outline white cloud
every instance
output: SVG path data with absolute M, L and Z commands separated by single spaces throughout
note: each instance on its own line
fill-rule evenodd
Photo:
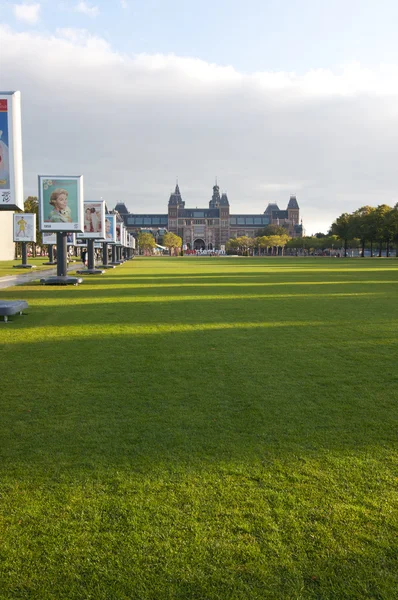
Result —
M 80 1 L 75 7 L 75 11 L 78 12 L 82 13 L 90 17 L 95 17 L 99 14 L 99 10 L 98 6 L 92 6 L 88 5 L 85 1 Z
M 14 4 L 13 8 L 14 10 L 14 14 L 16 18 L 30 24 L 35 24 L 39 19 L 40 4 L 39 3 L 35 4 Z
M 104 197 L 110 206 L 122 199 L 133 212 L 166 211 L 168 197 L 177 174 L 186 206 L 207 206 L 216 174 L 222 189 L 228 192 L 232 213 L 263 212 L 268 202 L 275 202 L 284 209 L 291 193 L 297 195 L 308 233 L 326 229 L 339 214 L 366 204 L 394 203 L 398 201 L 396 189 L 396 158 L 398 154 L 397 65 L 384 65 L 371 69 L 355 64 L 346 65 L 335 71 L 311 71 L 301 76 L 293 73 L 240 73 L 236 69 L 172 55 L 140 55 L 131 57 L 116 53 L 106 41 L 83 30 L 60 29 L 52 36 L 15 32 L 3 27 L 0 34 L 3 41 L 2 80 L 7 89 L 21 89 L 24 120 L 24 159 L 25 193 L 36 193 L 36 174 L 46 172 L 84 173 L 86 197 Z
M 124 9 L 126 9 L 128 7 L 127 0 L 120 0 L 121 7 Z

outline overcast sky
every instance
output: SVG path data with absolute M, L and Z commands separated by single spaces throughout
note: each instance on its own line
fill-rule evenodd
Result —
M 291 193 L 297 196 L 307 234 L 326 230 L 338 215 L 366 204 L 397 203 L 398 111 L 398 3 L 394 0 L 334 0 L 328 4 L 313 0 L 200 0 L 51 1 L 16 3 L 0 1 L 0 90 L 20 90 L 22 95 L 25 194 L 37 194 L 37 174 L 83 175 L 86 199 L 104 198 L 110 207 L 123 200 L 132 212 L 166 212 L 167 200 L 177 178 L 187 207 L 208 206 L 216 175 L 221 189 L 228 193 L 232 213 L 262 213 L 270 201 L 285 209 Z

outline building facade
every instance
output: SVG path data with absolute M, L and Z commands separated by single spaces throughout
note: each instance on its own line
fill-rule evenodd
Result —
M 213 188 L 213 193 L 208 208 L 186 208 L 178 184 L 168 200 L 168 213 L 160 214 L 136 214 L 130 213 L 124 203 L 118 203 L 115 208 L 123 219 L 125 225 L 129 232 L 136 236 L 143 231 L 152 232 L 157 239 L 167 231 L 175 233 L 182 238 L 184 247 L 188 249 L 221 249 L 230 238 L 244 236 L 255 237 L 258 231 L 268 225 L 276 225 L 284 227 L 288 235 L 292 237 L 302 237 L 302 225 L 300 221 L 299 206 L 295 196 L 290 197 L 286 210 L 280 210 L 276 204 L 268 204 L 263 214 L 231 214 L 229 201 L 226 193 L 221 194 L 217 183 Z

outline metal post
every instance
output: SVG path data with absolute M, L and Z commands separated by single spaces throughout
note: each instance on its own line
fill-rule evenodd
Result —
M 108 246 L 107 242 L 104 242 L 102 246 L 103 250 L 102 249 L 103 255 L 102 259 L 103 266 L 108 266 Z
M 57 232 L 57 277 L 63 277 L 67 276 L 67 233 L 63 232 Z
M 27 265 L 27 242 L 22 242 L 22 263 L 23 265 Z
M 94 261 L 94 239 L 88 239 L 87 241 L 88 259 L 87 266 L 88 270 L 92 270 L 95 268 Z

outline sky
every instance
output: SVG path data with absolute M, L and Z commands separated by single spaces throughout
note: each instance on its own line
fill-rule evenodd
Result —
M 297 196 L 306 235 L 328 230 L 335 217 L 364 205 L 395 204 L 398 200 L 396 180 L 398 148 L 398 3 L 394 0 L 333 0 L 329 4 L 313 0 L 159 0 L 67 1 L 50 0 L 17 2 L 0 0 L 0 90 L 21 90 L 25 195 L 37 195 L 37 175 L 83 175 L 86 199 L 105 199 L 109 208 L 122 201 L 134 213 L 166 212 L 169 195 L 178 180 L 186 207 L 207 207 L 215 180 L 228 195 L 232 213 L 262 213 L 270 201 L 284 210 L 291 194 Z

